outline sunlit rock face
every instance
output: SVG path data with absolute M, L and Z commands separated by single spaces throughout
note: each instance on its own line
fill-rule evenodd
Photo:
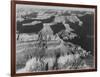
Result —
M 66 18 L 69 22 L 73 23 L 78 22 L 79 24 L 77 25 L 81 26 L 82 25 L 82 21 L 75 15 L 73 14 L 69 16 L 66 16 Z
M 27 50 L 23 50 L 24 53 L 23 56 L 22 56 L 17 57 L 21 60 L 22 58 L 22 60 L 20 63 L 19 59 L 17 63 L 21 64 L 23 62 L 25 62 L 25 64 L 23 68 L 17 71 L 18 72 L 20 73 L 24 71 L 25 72 L 31 72 L 40 71 L 44 71 L 48 70 L 48 71 L 52 70 L 56 70 L 61 69 L 59 70 L 63 69 L 62 70 L 66 68 L 66 70 L 71 69 L 82 69 L 82 68 L 86 69 L 91 67 L 87 65 L 85 61 L 84 57 L 87 56 L 87 52 L 85 50 L 78 46 L 79 47 L 75 47 L 77 46 L 71 43 L 69 43 L 61 42 L 60 45 L 59 45 L 56 47 L 49 48 L 45 49 L 45 51 L 44 53 L 42 49 L 38 49 L 36 48 L 35 50 L 34 48 L 29 51 L 27 53 Z M 39 58 L 40 53 L 42 56 L 42 54 L 45 55 L 41 58 Z M 59 55 L 58 57 L 56 56 Z M 26 63 L 25 61 L 26 58 Z M 19 54 L 21 55 L 21 53 Z M 33 50 L 34 49 L 34 52 Z
M 53 35 L 53 32 L 51 28 L 50 29 L 50 25 L 44 23 L 43 25 L 43 29 L 41 31 L 43 35 L 43 36 L 48 35 Z

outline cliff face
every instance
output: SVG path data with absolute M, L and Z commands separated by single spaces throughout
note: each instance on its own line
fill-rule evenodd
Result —
M 74 23 L 73 25 L 73 23 L 69 23 L 70 27 L 75 30 L 73 31 L 79 36 L 74 38 L 74 39 L 68 41 L 75 43 L 73 44 L 77 44 L 81 46 L 85 49 L 89 51 L 93 51 L 93 42 L 94 36 L 93 38 L 94 33 L 93 35 L 94 29 L 93 27 L 94 23 L 94 19 L 93 21 L 94 17 L 93 14 L 87 14 L 81 17 L 78 18 L 83 22 L 82 26 L 79 26 L 78 23 Z
M 78 45 L 80 45 L 85 49 L 91 51 L 92 51 L 93 47 L 93 42 L 92 42 L 94 37 L 93 36 L 93 23 L 94 25 L 93 16 L 94 18 L 93 13 L 83 12 L 81 13 L 77 11 L 75 13 L 73 10 L 72 14 L 67 14 L 69 13 L 65 14 L 67 13 L 63 14 L 63 12 L 60 16 L 59 14 L 57 15 L 55 11 L 55 13 L 47 14 L 48 12 L 39 13 L 39 15 L 37 11 L 37 15 L 35 11 L 35 14 L 38 16 L 34 17 L 33 16 L 34 12 L 33 14 L 31 12 L 31 14 L 27 15 L 19 16 L 19 18 L 22 17 L 24 18 L 25 17 L 29 19 L 25 19 L 21 21 L 20 20 L 18 21 L 17 19 L 17 31 L 20 33 L 34 33 L 38 34 L 38 31 L 39 33 L 42 29 L 42 32 L 52 35 L 59 34 L 60 32 L 60 35 L 59 35 L 61 39 L 63 39 L 65 41 L 69 41 L 74 43 Z M 31 24 L 32 22 L 36 22 L 37 20 L 37 22 L 37 24 Z M 48 21 L 49 22 L 44 22 L 44 21 Z M 27 26 L 23 26 L 23 24 L 25 25 Z M 38 22 L 40 22 L 42 23 L 38 23 Z M 26 24 L 29 23 L 28 25 Z M 30 15 L 32 14 L 32 16 Z M 30 17 L 32 18 L 29 18 Z

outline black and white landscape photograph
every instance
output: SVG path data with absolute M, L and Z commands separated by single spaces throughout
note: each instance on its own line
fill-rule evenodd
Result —
M 95 9 L 93 8 L 68 7 L 52 6 L 35 5 L 21 4 L 16 4 L 16 73 L 25 73 L 44 72 L 54 71 L 71 70 L 76 70 L 91 69 L 95 68 L 95 45 L 94 47 L 95 39 L 95 26 L 94 28 L 95 20 Z

